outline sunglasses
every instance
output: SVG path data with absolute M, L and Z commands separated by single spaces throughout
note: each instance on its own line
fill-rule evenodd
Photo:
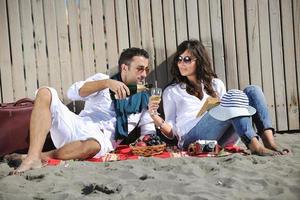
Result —
M 144 71 L 148 74 L 150 71 L 150 67 L 147 66 L 147 67 L 140 66 L 136 68 L 137 72 L 139 73 L 143 73 Z
M 192 58 L 188 56 L 182 57 L 183 56 L 178 56 L 176 59 L 176 63 L 179 64 L 182 62 L 185 64 L 189 64 L 193 61 L 198 60 L 196 59 L 192 59 Z

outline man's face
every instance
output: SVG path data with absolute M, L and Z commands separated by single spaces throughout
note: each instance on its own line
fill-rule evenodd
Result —
M 122 77 L 123 80 L 125 84 L 136 83 L 144 82 L 146 77 L 149 73 L 149 59 L 146 58 L 142 56 L 134 56 L 132 59 L 132 60 L 128 67 L 128 65 L 123 64 L 121 68 L 122 68 L 121 74 L 123 74 Z

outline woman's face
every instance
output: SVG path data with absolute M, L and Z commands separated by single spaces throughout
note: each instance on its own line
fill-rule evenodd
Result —
M 189 50 L 186 50 L 180 55 L 176 58 L 177 65 L 179 69 L 181 75 L 184 76 L 185 76 L 190 79 L 191 78 L 195 78 L 196 76 L 196 66 L 197 68 L 196 62 L 196 58 L 191 54 Z

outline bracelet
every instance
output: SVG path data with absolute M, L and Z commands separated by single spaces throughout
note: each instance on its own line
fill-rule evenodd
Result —
M 165 121 L 163 119 L 161 123 L 157 128 L 160 130 L 162 128 L 165 123 Z

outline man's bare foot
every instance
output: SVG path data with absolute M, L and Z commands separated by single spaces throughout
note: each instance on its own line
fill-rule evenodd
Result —
M 26 157 L 18 168 L 13 171 L 10 172 L 9 175 L 15 175 L 20 174 L 26 171 L 34 169 L 41 168 L 43 167 L 43 164 L 41 160 L 39 159 L 32 158 Z
M 275 142 L 275 137 L 274 139 L 273 132 L 270 130 L 266 130 L 261 136 L 261 138 L 265 147 L 276 152 L 277 152 L 281 155 L 285 155 L 289 153 L 290 151 L 289 149 L 281 147 L 280 145 Z
M 255 154 L 261 156 L 272 156 L 279 155 L 279 153 L 277 152 L 264 147 L 261 143 L 260 144 L 258 140 L 255 136 L 251 141 L 249 145 L 248 146 L 252 154 Z

